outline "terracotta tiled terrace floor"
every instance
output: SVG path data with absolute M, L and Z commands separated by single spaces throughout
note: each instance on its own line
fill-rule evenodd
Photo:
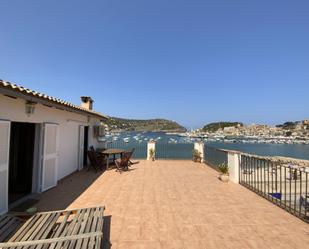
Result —
M 149 249 L 156 248 L 188 248 L 192 249 L 199 248 L 309 248 L 309 225 L 300 220 L 241 186 L 233 183 L 222 183 L 217 178 L 217 172 L 202 164 L 198 164 L 188 161 L 160 161 L 152 162 L 142 161 L 138 164 L 135 164 L 130 171 L 121 174 L 112 169 L 103 174 L 85 171 L 76 173 L 61 181 L 57 187 L 41 195 L 41 199 L 38 205 L 40 210 L 70 208 L 77 208 L 101 205 L 106 205 L 104 230 L 105 234 L 105 248 L 145 248 Z

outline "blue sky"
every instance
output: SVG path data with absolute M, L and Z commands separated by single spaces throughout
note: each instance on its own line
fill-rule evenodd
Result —
M 29 1 L 3 0 L 0 4 L 1 13 L 0 32 L 0 78 L 79 104 L 79 95 L 91 95 L 95 101 L 95 109 L 109 115 L 130 118 L 154 118 L 159 117 L 175 120 L 186 126 L 197 127 L 209 122 L 224 120 L 274 124 L 290 120 L 301 120 L 309 117 L 309 1 L 293 0 L 232 0 L 147 0 L 47 1 Z

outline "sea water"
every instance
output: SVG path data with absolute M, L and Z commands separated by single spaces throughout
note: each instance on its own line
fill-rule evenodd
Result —
M 197 139 L 186 137 L 181 137 L 177 135 L 171 135 L 161 132 L 125 132 L 118 135 L 114 135 L 107 137 L 106 147 L 111 148 L 122 148 L 128 150 L 132 148 L 136 148 L 135 155 L 136 158 L 146 158 L 147 152 L 147 142 L 151 140 L 156 140 L 156 158 L 175 159 L 191 159 L 192 157 L 193 144 Z M 287 144 L 247 143 L 237 142 L 233 143 L 217 142 L 207 142 L 206 140 L 205 145 L 217 148 L 235 150 L 251 154 L 254 154 L 262 156 L 282 156 L 309 160 L 309 145 L 295 144 Z

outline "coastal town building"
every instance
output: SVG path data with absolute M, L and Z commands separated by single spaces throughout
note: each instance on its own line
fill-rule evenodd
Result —
M 224 127 L 223 131 L 225 132 L 223 133 L 228 133 L 232 134 L 236 132 L 237 131 L 237 127 L 232 126 L 230 127 Z
M 198 129 L 191 133 L 191 136 L 202 137 L 209 139 L 209 141 L 218 141 L 223 140 L 227 142 L 232 142 L 241 141 L 255 143 L 255 142 L 262 143 L 290 143 L 309 144 L 309 120 L 302 120 L 304 121 L 287 122 L 282 125 L 271 126 L 263 124 L 237 125 L 239 123 L 234 121 L 235 125 L 223 127 L 223 128 L 219 125 L 217 129 L 209 130 Z M 217 123 L 213 123 L 206 125 L 209 126 L 214 124 L 225 123 L 223 122 L 219 122 Z
M 303 120 L 303 124 L 305 125 L 309 125 L 309 119 L 307 120 Z
M 62 100 L 1 80 L 0 81 L 0 205 L 0 214 L 8 210 L 9 205 L 19 200 L 32 193 L 41 192 L 45 191 L 57 185 L 58 181 L 75 171 L 82 169 L 87 162 L 87 157 L 86 152 L 89 146 L 99 147 L 98 137 L 102 135 L 101 122 L 107 119 L 107 116 L 93 110 L 93 100 L 89 97 L 81 96 L 82 104 L 78 106 Z

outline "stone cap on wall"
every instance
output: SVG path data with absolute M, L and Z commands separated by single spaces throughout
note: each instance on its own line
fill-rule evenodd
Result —
M 309 169 L 309 160 L 300 159 L 288 157 L 278 156 L 262 156 L 254 154 L 251 154 L 235 150 L 230 150 L 226 149 L 214 148 L 217 150 L 232 154 L 238 154 L 247 156 L 252 157 L 263 160 L 268 160 L 275 163 L 282 164 L 286 164 L 286 165 L 290 164 L 301 167 L 308 167 Z

